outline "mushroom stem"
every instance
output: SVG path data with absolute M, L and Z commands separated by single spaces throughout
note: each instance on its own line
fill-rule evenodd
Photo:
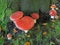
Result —
M 24 30 L 25 33 L 28 33 L 28 30 Z
M 54 19 L 54 16 L 51 16 L 52 19 Z
M 53 7 L 52 10 L 55 10 Z
M 11 40 L 11 36 L 10 38 L 7 39 L 10 40 Z
M 36 19 L 34 19 L 34 23 L 36 23 Z

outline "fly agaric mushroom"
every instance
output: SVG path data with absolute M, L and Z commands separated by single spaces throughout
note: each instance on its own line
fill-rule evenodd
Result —
M 10 19 L 10 20 L 14 21 L 19 19 L 23 17 L 23 12 L 21 11 L 16 11 L 15 13 L 11 14 Z
M 58 13 L 54 10 L 50 10 L 49 12 L 49 16 L 50 15 L 53 20 L 56 15 Z
M 34 19 L 28 16 L 24 16 L 24 17 L 18 20 L 14 21 L 15 24 L 18 29 L 23 30 L 26 34 L 28 31 L 29 30 L 34 26 Z
M 8 33 L 7 36 L 8 40 L 11 40 L 12 36 L 11 33 Z
M 36 20 L 39 19 L 39 14 L 37 13 L 32 13 L 31 15 L 34 20 L 34 23 L 36 23 Z

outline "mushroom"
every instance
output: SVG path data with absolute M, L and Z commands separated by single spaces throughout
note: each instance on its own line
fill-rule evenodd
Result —
M 23 17 L 23 12 L 21 11 L 18 11 L 14 12 L 12 15 L 11 13 L 10 20 L 14 21 L 19 19 Z
M 54 4 L 49 7 L 52 9 L 54 9 L 59 10 L 57 6 Z
M 11 33 L 8 33 L 7 36 L 8 40 L 11 40 L 12 36 Z
M 49 12 L 49 16 L 50 15 L 52 19 L 54 19 L 57 13 L 56 10 L 50 10 Z
M 37 13 L 32 13 L 31 15 L 34 20 L 34 23 L 36 23 L 36 20 L 39 19 L 39 14 Z
M 55 7 L 56 9 L 56 5 L 54 4 L 49 7 L 54 9 Z
M 26 34 L 34 25 L 34 19 L 28 16 L 24 16 L 24 17 L 15 21 L 14 22 L 14 23 L 18 29 L 23 30 Z

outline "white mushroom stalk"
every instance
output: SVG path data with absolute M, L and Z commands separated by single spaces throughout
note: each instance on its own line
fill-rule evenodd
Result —
M 36 23 L 36 19 L 34 19 L 34 23 Z
M 11 40 L 13 38 L 9 37 L 8 40 Z
M 53 7 L 52 10 L 55 10 Z
M 55 17 L 56 16 L 51 16 L 51 19 L 54 19 Z
M 28 33 L 28 30 L 24 30 L 25 33 Z

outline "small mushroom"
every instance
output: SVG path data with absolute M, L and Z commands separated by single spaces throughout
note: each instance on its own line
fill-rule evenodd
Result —
M 34 23 L 36 23 L 36 20 L 39 19 L 39 14 L 37 13 L 32 13 L 31 15 L 34 20 Z
M 56 10 L 50 10 L 49 12 L 49 16 L 50 15 L 52 19 L 54 19 L 57 13 Z
M 51 8 L 56 8 L 56 5 L 54 4 L 49 7 Z
M 26 34 L 34 25 L 34 19 L 28 16 L 24 16 L 24 17 L 18 20 L 14 21 L 14 23 L 18 29 L 23 30 Z
M 11 13 L 10 20 L 14 21 L 19 19 L 23 17 L 23 12 L 21 11 L 18 11 L 14 12 L 12 15 Z
M 8 33 L 7 36 L 8 40 L 11 40 L 12 36 L 11 33 Z

